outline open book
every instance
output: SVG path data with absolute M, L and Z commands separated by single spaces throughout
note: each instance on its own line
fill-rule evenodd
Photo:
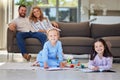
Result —
M 68 70 L 72 68 L 65 68 L 55 67 L 51 67 L 47 69 L 44 69 L 42 66 L 40 69 L 48 71 L 53 71 L 64 70 Z
M 85 72 L 116 72 L 112 70 L 97 70 L 97 71 L 89 69 L 90 68 L 83 68 L 85 69 L 80 69 L 80 71 Z

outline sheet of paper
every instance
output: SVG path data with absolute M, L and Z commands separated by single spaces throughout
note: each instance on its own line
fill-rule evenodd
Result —
M 53 67 L 46 69 L 45 70 L 43 67 L 39 69 L 50 71 L 54 71 L 61 70 L 67 70 L 71 68 L 63 68 L 57 67 Z
M 80 71 L 85 72 L 91 72 L 95 71 L 88 68 L 84 68 L 86 69 L 80 69 Z
M 88 68 L 84 68 L 86 69 L 80 69 L 80 71 L 85 72 L 117 72 L 113 70 L 102 70 L 102 69 L 95 71 Z

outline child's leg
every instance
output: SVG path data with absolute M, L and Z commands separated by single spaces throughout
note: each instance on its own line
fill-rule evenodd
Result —
M 37 56 L 36 60 L 33 64 L 32 66 L 40 66 L 39 62 L 42 58 L 41 55 L 41 51 L 40 51 Z
M 33 66 L 40 66 L 38 62 L 39 61 L 35 61 L 32 65 Z

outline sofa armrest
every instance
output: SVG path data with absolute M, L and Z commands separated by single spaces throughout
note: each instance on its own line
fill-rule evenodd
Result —
M 13 47 L 14 39 L 16 36 L 16 31 L 11 31 L 8 27 L 7 32 L 7 51 L 9 52 L 13 52 Z

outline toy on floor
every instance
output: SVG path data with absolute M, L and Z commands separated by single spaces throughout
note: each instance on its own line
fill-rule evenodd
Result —
M 71 68 L 75 68 L 76 66 L 80 66 L 80 62 L 76 59 L 67 59 L 66 66 Z

